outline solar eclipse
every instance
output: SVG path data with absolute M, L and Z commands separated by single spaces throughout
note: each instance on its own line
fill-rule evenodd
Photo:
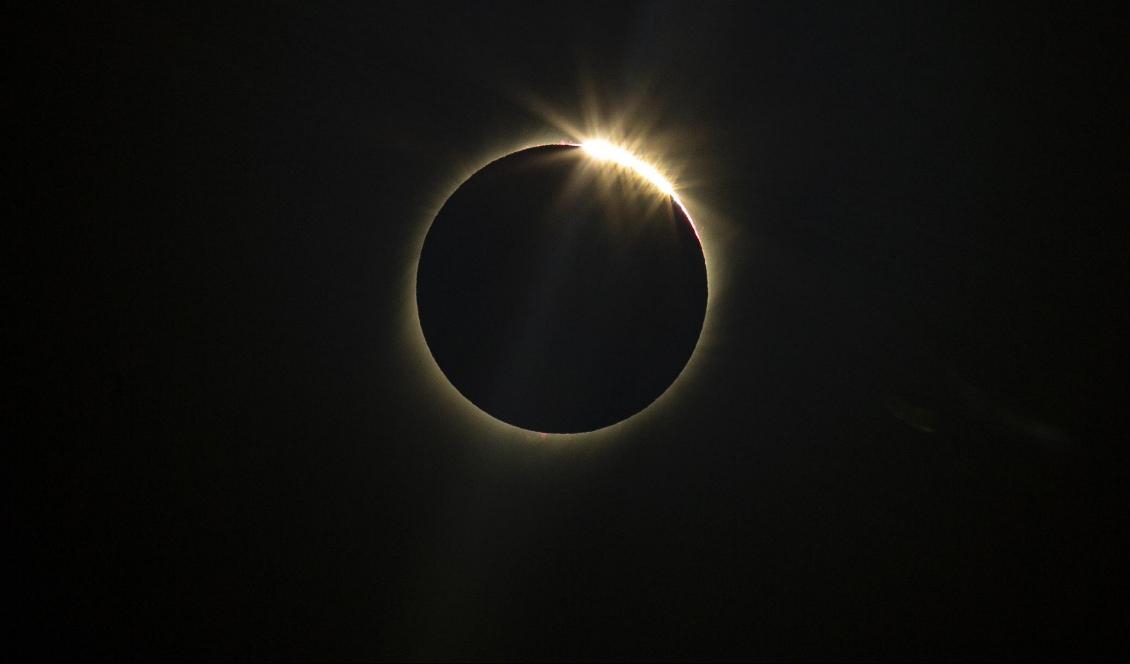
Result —
M 626 150 L 601 140 L 582 143 L 544 145 L 514 152 L 486 165 L 458 187 L 443 205 L 428 231 L 418 263 L 416 296 L 420 325 L 428 348 L 445 377 L 466 398 L 494 418 L 523 429 L 551 433 L 579 433 L 608 427 L 645 409 L 675 381 L 693 353 L 703 326 L 707 301 L 707 273 L 703 250 L 691 219 L 667 178 Z

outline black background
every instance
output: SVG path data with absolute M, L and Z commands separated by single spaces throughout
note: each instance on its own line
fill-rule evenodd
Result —
M 272 3 L 236 9 L 89 4 L 26 11 L 12 23 L 9 143 L 28 156 L 9 165 L 17 306 L 8 323 L 26 338 L 6 359 L 18 398 L 8 402 L 14 453 L 31 452 L 30 472 L 17 473 L 10 531 L 29 561 L 14 566 L 13 625 L 21 649 L 52 655 L 228 655 L 296 658 L 955 657 L 1114 655 L 1127 653 L 1127 468 L 1124 384 L 1130 119 L 1127 11 L 1120 5 L 627 4 L 401 5 Z M 461 176 L 516 144 L 556 133 L 546 109 L 580 124 L 595 99 L 605 119 L 647 130 L 700 207 L 712 283 L 707 339 L 678 393 L 641 421 L 598 439 L 529 440 L 457 408 L 408 344 L 410 276 L 427 216 Z

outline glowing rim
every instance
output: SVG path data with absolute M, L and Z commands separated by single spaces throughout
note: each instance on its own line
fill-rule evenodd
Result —
M 457 402 L 459 408 L 476 414 L 474 418 L 485 418 L 483 434 L 519 434 L 525 440 L 574 440 L 579 437 L 595 440 L 602 439 L 636 422 L 672 392 L 693 367 L 712 321 L 711 310 L 715 304 L 713 294 L 717 284 L 708 250 L 701 237 L 696 223 L 670 180 L 651 164 L 641 159 L 631 152 L 604 139 L 584 139 L 534 142 L 516 145 L 494 152 L 497 156 L 482 161 L 456 180 L 428 212 L 416 245 L 408 279 L 408 304 L 409 348 L 425 366 L 433 378 L 425 381 L 422 391 L 433 392 L 436 398 Z M 484 410 L 460 392 L 442 371 L 423 336 L 416 296 L 419 261 L 427 235 L 440 210 L 453 193 L 469 179 L 495 161 L 528 149 L 553 145 L 577 147 L 597 161 L 607 161 L 631 171 L 670 197 L 684 213 L 699 244 L 707 274 L 707 299 L 705 315 L 696 343 L 686 363 L 665 390 L 641 410 L 619 421 L 595 430 L 578 432 L 540 432 L 523 428 L 500 419 Z
M 702 243 L 692 217 L 686 207 L 678 196 L 672 183 L 653 166 L 637 157 L 629 151 L 621 147 L 614 145 L 603 139 L 591 139 L 578 144 L 587 154 L 599 161 L 608 161 L 631 170 L 655 186 L 663 193 L 671 197 L 680 208 L 688 220 L 701 248 Z

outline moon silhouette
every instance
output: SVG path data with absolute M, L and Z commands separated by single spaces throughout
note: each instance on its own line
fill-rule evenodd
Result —
M 670 190 L 622 164 L 574 145 L 548 145 L 518 151 L 492 162 L 467 179 L 446 201 L 427 232 L 417 270 L 417 307 L 425 342 L 442 372 L 458 391 L 487 414 L 520 428 L 549 433 L 577 433 L 603 428 L 636 414 L 653 402 L 672 384 L 690 359 L 702 329 L 707 305 L 707 272 L 702 248 L 688 215 Z

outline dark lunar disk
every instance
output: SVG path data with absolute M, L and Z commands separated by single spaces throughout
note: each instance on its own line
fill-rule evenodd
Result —
M 703 252 L 688 217 L 673 199 L 622 166 L 596 160 L 581 148 L 564 144 L 530 148 L 501 158 L 474 174 L 447 200 L 428 232 L 418 267 L 417 301 L 424 338 L 440 369 L 461 393 L 490 415 L 522 428 L 543 432 L 584 432 L 608 426 L 641 411 L 669 387 L 691 357 L 703 324 L 707 299 L 707 276 Z

